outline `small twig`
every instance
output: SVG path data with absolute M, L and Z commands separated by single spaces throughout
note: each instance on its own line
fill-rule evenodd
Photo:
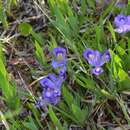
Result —
M 16 24 L 20 24 L 22 22 L 29 22 L 29 20 L 33 20 L 41 18 L 41 16 L 44 16 L 42 15 L 37 15 L 39 16 L 34 16 L 22 19 L 18 20 L 18 19 L 15 21 L 9 24 L 10 25 Z
M 47 76 L 43 76 L 39 78 L 34 81 L 30 84 L 29 85 L 28 87 L 30 88 L 32 86 L 42 79 L 46 77 Z
M 0 38 L 0 42 L 1 41 L 4 43 L 10 43 L 10 39 L 11 40 L 14 38 L 16 38 L 20 36 L 20 33 L 17 33 L 12 36 L 8 37 L 8 36 L 4 38 Z
M 19 71 L 18 70 L 18 74 L 24 86 L 31 96 L 35 102 L 36 102 L 36 101 L 33 94 L 28 88 L 23 79 Z

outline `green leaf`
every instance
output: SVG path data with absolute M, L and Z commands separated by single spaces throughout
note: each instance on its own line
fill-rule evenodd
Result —
M 3 59 L 2 47 L 0 45 L 0 67 L 1 65 L 0 74 L 0 81 L 1 79 L 0 83 L 0 87 L 2 88 L 4 96 L 7 98 L 8 98 L 12 95 L 10 90 L 10 86 L 7 78 L 7 72 L 4 64 Z
M 38 109 L 33 105 L 29 103 L 27 104 L 28 106 L 31 110 L 32 111 L 36 121 L 35 121 L 37 125 L 39 125 L 40 128 L 43 129 L 42 121 L 41 123 L 39 119 L 41 113 L 39 113 Z
M 29 116 L 29 122 L 23 122 L 23 125 L 30 130 L 39 130 L 32 118 L 33 117 Z
M 116 38 L 115 33 L 113 27 L 109 21 L 109 27 L 108 28 L 111 33 L 112 37 L 115 43 L 117 41 Z
M 12 0 L 6 0 L 6 10 L 9 16 L 10 14 L 11 16 L 11 8 Z
M 58 130 L 64 130 L 60 122 L 54 112 L 51 105 L 49 105 L 49 113 L 50 117 L 53 122 L 58 128 Z
M 107 7 L 101 16 L 103 19 L 107 16 L 105 15 L 109 15 L 107 14 L 111 13 L 112 9 L 114 8 L 115 4 L 116 1 L 112 1 L 112 3 L 111 1 L 108 7 Z
M 130 54 L 128 55 L 123 57 L 123 61 L 124 65 L 123 68 L 125 68 L 127 72 L 128 70 L 129 72 L 130 66 Z
M 118 74 L 120 81 L 122 81 L 126 79 L 127 77 L 128 79 L 128 75 L 123 69 L 119 68 L 118 73 Z
M 32 33 L 32 28 L 30 24 L 24 22 L 20 24 L 18 28 L 19 32 L 20 30 L 21 35 L 26 36 L 30 35 L 31 31 Z
M 119 82 L 119 83 L 117 90 L 118 92 L 125 91 L 130 91 L 130 78 L 128 78 L 124 80 Z
M 48 0 L 49 8 L 52 14 L 54 13 L 55 0 Z
M 49 35 L 51 39 L 51 41 L 49 41 L 49 46 L 51 51 L 58 46 L 56 41 L 53 35 L 51 34 L 49 34 Z
M 78 34 L 79 31 L 79 26 L 78 26 L 78 19 L 76 14 L 74 16 L 73 13 L 70 13 L 70 16 L 68 17 L 68 23 L 70 27 L 72 29 L 70 30 L 73 33 L 73 36 L 76 36 Z M 72 12 L 72 9 L 70 8 L 70 12 Z M 72 35 L 72 34 L 71 35 Z
M 54 108 L 61 113 L 61 114 L 70 119 L 76 123 L 78 124 L 78 122 L 72 114 L 66 110 L 64 112 L 63 110 L 58 108 L 58 107 L 53 106 L 53 108 Z M 71 106 L 70 105 L 70 107 L 71 107 Z
M 34 39 L 34 41 L 36 41 L 41 45 L 43 45 L 43 40 L 42 36 L 38 33 L 36 33 L 33 31 L 32 30 L 31 34 Z
M 70 107 L 73 102 L 74 98 L 73 100 L 73 95 L 69 92 L 65 86 L 62 87 L 63 97 L 64 99 L 68 105 Z
M 95 89 L 95 83 L 92 79 L 88 79 L 80 75 L 76 75 L 76 82 L 82 86 L 83 87 L 91 90 Z
M 117 45 L 116 49 L 121 56 L 125 55 L 127 53 L 125 51 L 121 46 Z
M 101 93 L 106 97 L 109 99 L 114 99 L 113 95 L 112 95 L 107 91 L 103 89 L 101 89 Z
M 102 24 L 96 27 L 96 41 L 98 46 L 96 47 L 98 47 L 100 51 L 102 51 L 101 44 L 101 43 L 103 36 L 103 24 Z
M 13 5 L 17 6 L 15 5 L 17 5 L 17 0 L 12 0 Z
M 0 22 L 1 20 L 4 28 L 5 29 L 7 30 L 8 29 L 8 25 L 6 13 L 5 13 L 3 5 L 3 1 L 1 0 L 0 1 Z
M 87 109 L 85 110 L 86 109 L 82 110 L 81 111 L 80 107 L 74 104 L 70 105 L 72 106 L 72 112 L 78 122 L 82 125 L 84 125 L 86 119 L 88 114 L 88 110 Z
M 126 79 L 127 75 L 123 69 L 122 63 L 122 59 L 111 50 L 110 49 L 112 62 L 113 76 L 116 81 L 118 77 L 119 80 L 124 80 L 125 77 Z M 124 75 L 124 76 L 123 77 L 123 75 Z
M 87 3 L 86 0 L 82 0 L 81 3 L 81 5 L 82 17 L 86 14 L 86 7 Z M 93 6 L 93 5 L 92 4 L 92 6 Z
M 3 62 L 3 57 L 1 57 L 2 56 L 4 55 L 0 55 L 0 67 L 2 68 L 0 70 L 3 76 L 6 76 L 7 74 L 4 63 Z M 2 50 L 0 47 L 0 52 L 1 54 Z
M 3 95 L 5 99 L 6 103 L 10 109 L 17 109 L 19 106 L 20 102 L 19 98 L 16 93 L 17 93 L 16 90 L 16 84 L 11 83 L 13 84 L 11 84 L 8 78 L 8 74 L 5 67 L 3 60 L 4 59 L 3 57 L 2 48 L 0 45 L 0 67 L 1 65 L 0 74 L 0 87 L 2 90 Z
M 93 7 L 91 8 L 95 9 L 95 1 L 93 0 L 87 0 L 88 3 L 90 7 Z
M 38 60 L 41 64 L 42 65 L 44 66 L 46 64 L 46 60 L 44 55 L 42 47 L 41 47 L 37 41 L 35 41 L 35 46 L 36 50 L 35 53 Z

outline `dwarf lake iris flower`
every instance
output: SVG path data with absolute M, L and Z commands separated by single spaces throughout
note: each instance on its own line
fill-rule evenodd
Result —
M 40 83 L 43 90 L 42 94 L 42 98 L 45 103 L 47 104 L 51 103 L 49 104 L 57 105 L 59 103 L 61 94 L 61 86 L 64 80 L 63 79 L 60 75 L 59 78 L 57 75 L 53 74 L 48 74 L 48 76 L 40 80 Z
M 121 33 L 126 33 L 130 31 L 130 15 L 126 16 L 122 14 L 120 14 L 116 16 L 114 20 L 114 23 L 117 28 L 113 30 L 116 32 Z
M 107 50 L 103 53 L 105 54 L 100 53 L 98 50 L 95 50 L 95 51 L 89 48 L 88 48 L 84 51 L 83 56 L 93 68 L 92 71 L 93 74 L 98 75 L 102 73 L 103 71 L 104 70 L 100 67 L 102 66 L 107 62 L 109 62 L 110 58 L 110 54 L 109 50 Z
M 67 63 L 66 56 L 66 50 L 64 48 L 58 47 L 56 48 L 54 48 L 52 52 L 54 56 L 54 59 L 52 61 L 52 65 L 55 70 L 57 68 L 59 70 L 59 74 L 62 76 L 65 76 L 66 72 L 66 67 Z
M 42 95 L 39 99 L 36 105 L 37 108 L 45 107 L 49 104 L 57 105 L 60 101 L 61 93 L 61 87 L 63 82 L 66 78 L 66 69 L 67 65 L 66 56 L 66 50 L 64 48 L 58 47 L 53 49 L 52 53 L 54 56 L 53 60 L 52 61 L 52 65 L 54 69 L 58 69 L 59 75 L 58 77 L 56 74 L 49 74 L 44 78 L 40 80 L 40 84 L 41 84 L 43 90 Z

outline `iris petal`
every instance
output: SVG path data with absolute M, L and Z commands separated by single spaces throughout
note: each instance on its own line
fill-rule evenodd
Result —
M 126 33 L 130 31 L 130 25 L 122 25 L 122 26 L 115 29 L 114 30 L 115 32 L 120 33 Z
M 87 60 L 90 65 L 95 66 L 101 66 L 105 63 L 103 57 L 102 59 L 102 55 L 99 51 L 95 50 L 97 51 L 94 51 L 89 48 L 88 49 L 87 48 L 83 54 L 84 58 Z
M 126 16 L 122 14 L 120 14 L 116 16 L 114 20 L 114 24 L 115 24 L 117 28 L 113 30 L 116 32 L 119 33 L 126 33 L 130 31 L 130 15 Z
M 44 79 L 40 80 L 40 83 L 43 88 L 48 88 L 46 87 L 53 88 L 55 87 L 55 85 L 51 80 L 47 78 L 42 78 Z
M 96 75 L 101 75 L 99 74 L 103 73 L 103 69 L 100 67 L 96 67 L 92 69 L 92 73 Z
M 123 25 L 128 23 L 128 19 L 125 15 L 121 14 L 120 14 L 116 16 L 114 20 L 114 23 L 116 27 L 119 27 Z

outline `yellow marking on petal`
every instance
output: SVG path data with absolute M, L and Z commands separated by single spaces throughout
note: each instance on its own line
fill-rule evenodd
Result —
M 94 55 L 90 54 L 88 56 L 91 60 L 94 59 Z
M 59 53 L 57 56 L 57 60 L 59 60 L 59 61 L 63 59 L 62 53 Z

